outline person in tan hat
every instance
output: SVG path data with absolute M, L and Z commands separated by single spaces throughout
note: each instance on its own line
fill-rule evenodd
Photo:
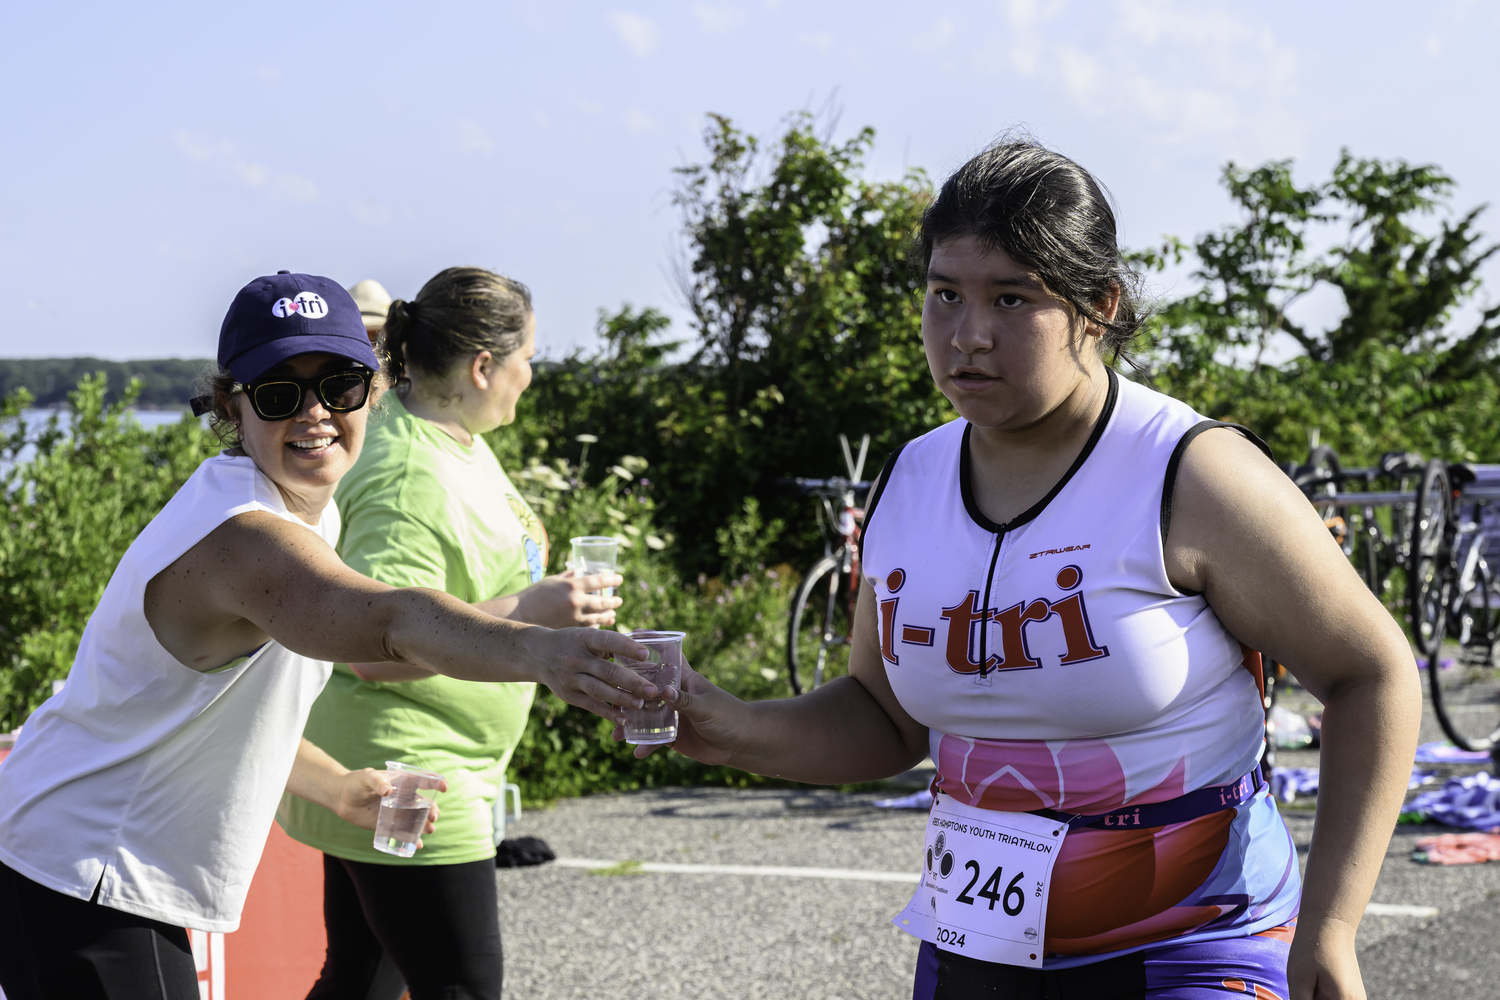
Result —
M 364 279 L 349 288 L 349 293 L 359 308 L 366 331 L 371 343 L 375 343 L 386 322 L 387 313 L 392 302 L 392 298 L 383 285 L 373 279 Z

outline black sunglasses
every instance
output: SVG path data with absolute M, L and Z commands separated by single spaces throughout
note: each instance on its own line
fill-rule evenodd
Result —
M 242 386 L 257 416 L 266 421 L 279 421 L 294 417 L 302 408 L 306 391 L 311 389 L 321 404 L 330 412 L 341 413 L 356 411 L 365 405 L 375 371 L 361 367 L 303 379 L 280 377 L 255 381 Z

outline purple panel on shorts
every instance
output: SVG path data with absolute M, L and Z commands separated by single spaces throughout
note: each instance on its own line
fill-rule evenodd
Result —
M 1290 942 L 1279 937 L 1257 935 L 1207 940 L 1150 948 L 1137 953 L 1145 969 L 1147 1000 L 1227 1000 L 1239 993 L 1249 1000 L 1287 1000 L 1289 994 L 1286 971 Z M 913 1000 L 934 1000 L 938 986 L 939 966 L 936 946 L 922 941 L 918 953 L 913 988 Z M 1045 975 L 1067 976 L 1067 969 Z
M 1226 1000 L 1226 994 L 1242 993 L 1250 1000 L 1286 1000 L 1289 994 L 1286 971 L 1290 942 L 1272 937 L 1256 936 L 1218 939 L 1147 949 L 1143 954 L 1150 1000 Z

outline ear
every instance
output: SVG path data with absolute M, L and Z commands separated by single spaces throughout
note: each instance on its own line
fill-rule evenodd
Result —
M 471 361 L 470 374 L 471 381 L 476 388 L 482 391 L 487 391 L 490 386 L 490 366 L 493 359 L 492 353 L 487 349 L 476 353 Z
M 1117 313 L 1122 294 L 1122 290 L 1119 284 L 1113 283 L 1109 286 L 1109 294 L 1095 305 L 1106 320 L 1113 321 Z

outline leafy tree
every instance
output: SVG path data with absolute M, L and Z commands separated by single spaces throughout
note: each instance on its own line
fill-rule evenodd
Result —
M 818 134 L 813 118 L 798 114 L 773 143 L 743 134 L 724 116 L 709 117 L 706 162 L 679 168 L 674 200 L 683 215 L 686 252 L 678 277 L 693 314 L 691 344 L 665 340 L 667 320 L 655 311 L 626 308 L 600 320 L 604 351 L 588 357 L 579 353 L 543 370 L 519 407 L 520 441 L 571 442 L 579 433 L 597 436 L 600 457 L 640 454 L 672 489 L 659 495 L 661 519 L 678 533 L 677 562 L 685 574 L 723 572 L 717 533 L 752 495 L 766 520 L 792 526 L 774 552 L 781 559 L 812 547 L 810 519 L 800 502 L 776 485 L 777 478 L 842 474 L 837 434 L 872 434 L 871 473 L 895 445 L 948 419 L 952 413 L 928 374 L 920 336 L 920 284 L 905 266 L 905 249 L 932 191 L 924 174 L 914 170 L 898 181 L 872 182 L 861 175 L 875 133 L 867 128 L 841 144 Z
M 1462 461 L 1500 458 L 1500 386 L 1496 377 L 1500 306 L 1485 309 L 1472 329 L 1453 329 L 1453 315 L 1479 291 L 1479 268 L 1498 248 L 1484 245 L 1476 224 L 1483 208 L 1439 221 L 1435 233 L 1424 233 L 1417 221 L 1446 207 L 1454 182 L 1434 166 L 1355 158 L 1345 150 L 1328 181 L 1300 188 L 1292 177 L 1291 161 L 1273 161 L 1250 171 L 1227 165 L 1223 183 L 1243 213 L 1240 224 L 1200 236 L 1192 246 L 1170 238 L 1161 248 L 1138 255 L 1148 267 L 1193 259 L 1197 290 L 1164 304 L 1155 322 L 1155 344 L 1147 359 L 1151 378 L 1163 389 L 1192 403 L 1209 416 L 1243 422 L 1265 436 L 1282 459 L 1301 460 L 1312 431 L 1352 461 L 1373 462 L 1382 452 L 1400 448 Z M 1340 322 L 1326 329 L 1309 329 L 1293 321 L 1289 307 L 1321 285 L 1339 292 L 1347 309 Z M 1265 352 L 1275 334 L 1287 334 L 1300 348 L 1298 355 L 1278 366 L 1265 363 Z
M 141 388 L 130 382 L 118 403 L 105 406 L 106 378 L 103 372 L 84 378 L 69 396 L 72 408 L 65 431 L 56 414 L 37 431 L 20 416 L 33 400 L 23 388 L 0 404 L 0 470 L 0 603 L 0 730 L 15 729 L 52 691 L 52 681 L 66 677 L 86 623 L 125 549 L 217 445 L 217 441 L 193 418 L 152 430 L 144 429 L 126 413 Z

